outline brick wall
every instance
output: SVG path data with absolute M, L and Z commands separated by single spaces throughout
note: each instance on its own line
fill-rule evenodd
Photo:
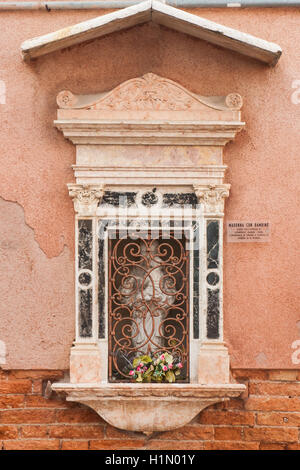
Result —
M 48 380 L 54 381 L 63 377 L 63 371 L 13 371 L 5 372 L 0 370 L 0 448 L 9 450 L 26 449 L 49 449 L 53 450 L 62 449 L 111 449 L 115 450 L 128 449 L 165 449 L 169 450 L 226 449 L 289 449 L 300 450 L 299 430 L 300 424 L 300 371 L 291 370 L 285 371 L 239 370 L 232 371 L 235 379 L 247 385 L 247 390 L 241 398 L 218 404 L 206 409 L 188 425 L 172 432 L 156 433 L 149 438 L 141 434 L 117 430 L 106 423 L 92 410 L 82 405 L 67 402 L 53 394 L 49 400 L 42 396 L 43 383 Z

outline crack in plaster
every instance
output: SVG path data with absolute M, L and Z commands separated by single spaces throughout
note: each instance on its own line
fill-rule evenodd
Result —
M 38 241 L 36 237 L 36 233 L 34 227 L 29 224 L 26 219 L 26 211 L 22 204 L 19 201 L 5 198 L 3 195 L 0 195 L 0 200 L 2 200 L 9 203 L 15 204 L 21 208 L 23 212 L 24 222 L 24 223 L 33 233 L 35 243 L 37 244 L 39 248 L 47 258 L 48 259 L 58 258 L 60 256 L 64 254 L 65 249 L 69 249 L 67 244 L 64 241 L 62 248 L 58 254 L 51 256 L 49 256 L 45 250 L 42 247 Z M 64 235 L 60 235 L 62 236 L 60 237 L 64 239 Z
M 62 369 L 67 367 L 70 347 L 74 336 L 74 271 L 70 251 L 66 245 L 59 256 L 49 258 L 40 247 L 34 236 L 34 231 L 25 221 L 24 209 L 18 202 L 6 200 L 0 196 L 1 231 L 0 252 L 2 268 L 0 272 L 0 295 L 1 299 L 0 312 L 0 364 L 5 370 L 14 368 L 25 369 L 45 368 Z M 6 362 L 1 364 L 1 341 L 5 342 L 6 350 Z

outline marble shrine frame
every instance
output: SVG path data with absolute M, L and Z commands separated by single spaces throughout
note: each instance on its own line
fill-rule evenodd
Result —
M 58 383 L 51 385 L 54 390 L 67 395 L 67 400 L 82 402 L 95 410 L 106 420 L 118 428 L 148 433 L 173 429 L 187 423 L 206 406 L 239 395 L 245 389 L 244 385 L 231 382 L 228 350 L 223 339 L 223 291 L 222 270 L 223 262 L 222 241 L 225 198 L 229 196 L 230 185 L 223 182 L 226 166 L 223 162 L 223 148 L 244 126 L 241 117 L 242 98 L 236 92 L 222 97 L 204 97 L 192 93 L 173 81 L 148 73 L 142 77 L 128 80 L 109 92 L 96 95 L 74 95 L 69 91 L 61 91 L 56 99 L 59 107 L 55 126 L 76 146 L 75 183 L 68 184 L 69 193 L 74 203 L 76 217 L 76 341 L 71 349 L 70 366 L 70 383 Z M 119 365 L 112 355 L 112 349 L 118 342 L 111 312 L 112 284 L 109 267 L 115 258 L 109 244 L 109 232 L 119 229 L 141 230 L 140 221 L 150 222 L 150 214 L 156 230 L 160 233 L 163 229 L 162 221 L 169 220 L 172 232 L 184 222 L 185 233 L 196 235 L 184 255 L 188 262 L 183 280 L 190 279 L 185 291 L 186 303 L 182 327 L 185 333 L 186 357 L 186 381 L 173 384 L 137 384 L 126 380 L 117 373 Z M 137 405 L 143 407 L 143 416 L 136 412 Z

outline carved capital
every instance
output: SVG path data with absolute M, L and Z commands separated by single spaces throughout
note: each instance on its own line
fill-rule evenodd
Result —
M 223 184 L 219 185 L 194 185 L 194 190 L 197 197 L 199 203 L 203 204 L 204 209 L 204 213 L 209 214 L 223 214 L 224 210 L 224 198 L 229 196 L 229 192 L 230 186 L 229 184 Z
M 75 212 L 81 215 L 90 215 L 94 214 L 103 196 L 104 192 L 104 185 L 90 185 L 72 184 L 68 184 L 69 194 L 73 201 L 74 205 Z

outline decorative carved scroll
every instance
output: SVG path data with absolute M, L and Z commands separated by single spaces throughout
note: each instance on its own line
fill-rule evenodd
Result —
M 236 93 L 232 93 L 226 96 L 214 97 L 207 97 L 195 94 L 170 79 L 164 78 L 152 73 L 148 73 L 143 76 L 126 81 L 107 93 L 100 93 L 93 95 L 74 95 L 71 91 L 65 90 L 61 91 L 57 97 L 57 103 L 60 109 L 89 109 L 93 110 L 128 111 L 140 110 L 171 111 L 177 111 L 200 110 L 207 107 L 219 110 L 239 110 L 242 106 L 242 97 Z

